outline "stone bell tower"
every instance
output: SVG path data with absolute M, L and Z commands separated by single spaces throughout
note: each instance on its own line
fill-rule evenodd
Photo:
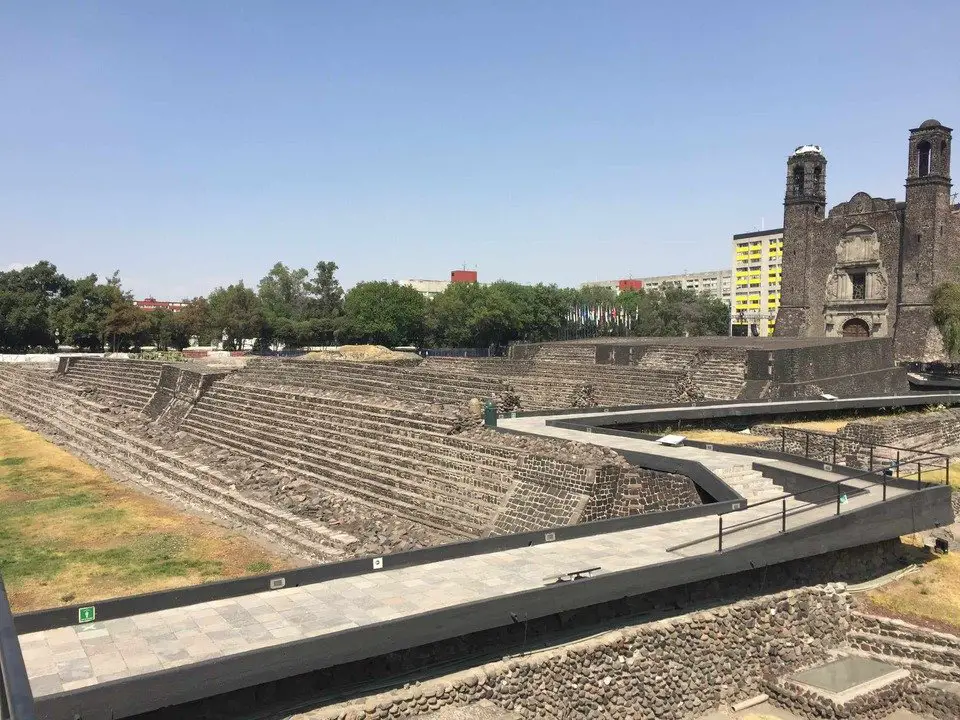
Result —
M 897 322 L 895 332 L 895 352 L 899 360 L 931 360 L 944 359 L 941 337 L 933 322 L 931 293 L 940 283 L 960 281 L 960 254 L 957 217 L 951 207 L 950 153 L 952 130 L 931 118 L 909 132 L 908 167 L 900 256 L 900 271 Z
M 780 308 L 776 320 L 776 335 L 791 337 L 815 335 L 823 331 L 820 317 L 811 318 L 811 293 L 819 282 L 811 276 L 812 254 L 817 250 L 811 245 L 812 227 L 824 220 L 826 197 L 826 159 L 819 145 L 806 145 L 798 148 L 788 157 L 784 213 L 783 266 Z

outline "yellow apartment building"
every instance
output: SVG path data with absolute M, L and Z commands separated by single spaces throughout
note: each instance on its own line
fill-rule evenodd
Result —
M 731 311 L 731 334 L 737 336 L 756 336 L 765 337 L 774 335 L 776 316 L 779 307 L 783 251 L 783 228 L 739 234 L 733 235 L 733 301 Z

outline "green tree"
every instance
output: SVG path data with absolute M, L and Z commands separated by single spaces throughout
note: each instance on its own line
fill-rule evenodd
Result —
M 419 345 L 424 338 L 426 307 L 426 300 L 418 291 L 394 282 L 376 281 L 359 283 L 346 294 L 344 301 L 344 323 L 340 332 L 341 338 L 350 341 L 397 346 L 412 344 Z
M 41 261 L 35 265 L 14 271 L 0 272 L 0 349 L 11 351 L 22 351 L 34 348 L 56 349 L 57 342 L 53 320 L 53 313 L 62 295 L 69 288 L 70 282 L 49 262 Z
M 438 347 L 476 347 L 476 342 L 473 318 L 476 313 L 475 308 L 483 302 L 485 288 L 475 283 L 452 283 L 445 290 L 430 301 L 427 308 L 427 326 L 432 344 Z
M 98 283 L 98 277 L 94 274 L 70 282 L 68 287 L 53 313 L 53 321 L 61 343 L 92 351 L 103 351 L 107 345 L 107 340 L 109 332 L 107 324 L 111 309 L 114 305 L 130 299 L 121 291 L 118 275 L 116 273 L 105 283 Z
M 188 346 L 190 337 L 197 337 L 198 345 L 205 346 L 210 344 L 213 339 L 219 340 L 222 335 L 222 328 L 216 331 L 213 327 L 209 304 L 205 297 L 197 297 L 189 301 L 177 314 L 177 321 L 181 324 L 188 341 L 182 347 Z
M 952 359 L 960 352 L 960 284 L 952 283 L 943 283 L 935 288 L 932 295 L 933 313 L 933 320 L 942 334 L 945 353 Z
M 338 266 L 334 261 L 321 261 L 316 264 L 313 277 L 305 283 L 305 289 L 311 296 L 311 316 L 321 318 L 334 318 L 339 316 L 343 313 L 344 294 L 341 286 L 335 276 Z
M 104 322 L 104 336 L 107 344 L 111 351 L 124 350 L 133 347 L 139 347 L 150 338 L 150 322 L 146 312 L 136 306 L 130 297 L 122 296 L 113 301 L 108 308 Z M 108 287 L 115 287 L 119 289 L 119 285 L 108 282 Z
M 220 334 L 226 337 L 225 346 L 231 349 L 243 349 L 245 339 L 260 339 L 264 332 L 264 318 L 258 296 L 253 290 L 245 287 L 242 281 L 236 284 L 214 290 L 209 297 L 209 308 L 212 327 L 219 329 Z
M 307 321 L 308 299 L 305 283 L 309 272 L 303 268 L 292 270 L 282 263 L 278 261 L 266 276 L 259 283 L 258 294 L 263 314 L 264 324 L 264 331 L 261 336 L 264 341 L 270 342 L 275 340 L 289 346 L 300 345 L 304 335 L 309 335 L 309 328 L 302 325 Z
M 173 312 L 162 308 L 145 313 L 146 317 L 149 336 L 152 343 L 158 350 L 167 350 L 171 348 L 181 350 L 189 345 L 191 334 L 188 329 L 188 320 L 181 316 L 183 311 Z

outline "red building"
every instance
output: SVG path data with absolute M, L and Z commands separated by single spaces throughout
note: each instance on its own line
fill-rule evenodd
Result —
M 476 283 L 478 279 L 477 271 L 469 270 L 455 270 L 451 272 L 451 276 L 450 283 Z
M 151 297 L 140 300 L 133 301 L 135 305 L 142 310 L 150 312 L 156 310 L 167 310 L 175 313 L 181 310 L 188 303 L 171 301 L 159 301 Z
M 639 291 L 643 289 L 644 285 L 643 281 L 638 279 L 622 279 L 618 281 L 618 288 L 619 292 L 635 291 Z

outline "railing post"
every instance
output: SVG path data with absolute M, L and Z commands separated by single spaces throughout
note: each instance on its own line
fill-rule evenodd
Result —
M 805 447 L 805 458 L 809 460 L 810 454 L 810 434 L 808 430 L 805 436 L 806 440 Z
M 917 463 L 917 488 L 920 489 L 922 488 L 921 473 L 922 475 L 921 463 L 919 460 Z
M 950 460 L 949 456 L 945 458 L 945 484 L 949 486 L 950 484 Z
M 785 454 L 785 442 L 786 428 L 783 426 L 781 426 L 781 452 Z
M 872 474 L 873 471 L 874 455 L 874 447 L 872 444 L 869 449 L 869 470 Z
M 719 522 L 718 545 L 718 553 L 722 553 L 723 549 L 723 515 L 719 515 L 718 518 Z
M 896 461 L 896 477 L 899 478 L 900 476 L 900 450 L 897 450 Z
M 786 532 L 786 497 L 784 497 L 782 501 L 782 525 L 781 532 L 784 533 Z
M 882 497 L 883 501 L 887 501 L 887 475 L 885 471 L 882 475 L 883 479 L 883 495 Z
M 840 515 L 841 493 L 841 484 L 838 480 L 836 484 L 837 489 L 836 508 L 836 515 Z

